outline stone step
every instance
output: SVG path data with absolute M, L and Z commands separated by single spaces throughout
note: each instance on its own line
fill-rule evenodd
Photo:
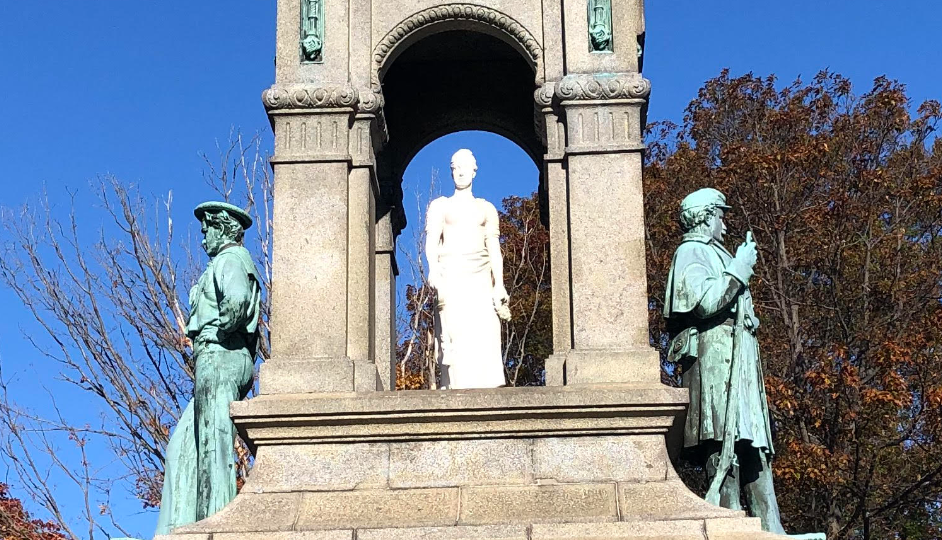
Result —
M 782 540 L 787 537 L 761 532 L 758 519 L 717 518 L 704 520 L 678 520 L 601 523 L 538 523 L 527 525 L 507 525 L 391 528 L 343 529 L 316 531 L 290 531 L 274 533 L 245 532 L 176 534 L 157 537 L 153 540 Z

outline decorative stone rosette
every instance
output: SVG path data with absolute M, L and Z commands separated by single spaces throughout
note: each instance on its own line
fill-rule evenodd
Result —
M 550 81 L 537 88 L 534 92 L 534 99 L 537 109 L 552 107 L 556 84 L 557 83 Z
M 567 75 L 556 85 L 554 95 L 561 101 L 594 100 L 645 99 L 649 96 L 651 88 L 650 81 L 644 78 L 638 73 L 625 73 L 623 74 L 581 74 Z M 542 96 L 537 98 L 538 102 Z
M 381 91 L 369 90 L 361 90 L 359 93 L 359 98 L 357 110 L 361 113 L 366 113 L 377 114 L 384 108 L 384 97 Z

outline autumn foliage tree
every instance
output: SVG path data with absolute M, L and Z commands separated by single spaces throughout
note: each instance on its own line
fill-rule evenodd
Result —
M 829 539 L 925 539 L 942 537 L 942 381 L 939 346 L 942 341 L 940 282 L 942 275 L 942 142 L 932 136 L 942 115 L 939 103 L 930 101 L 913 110 L 902 85 L 880 77 L 866 93 L 856 96 L 846 78 L 823 72 L 807 84 L 797 81 L 781 89 L 773 77 L 732 77 L 726 72 L 706 84 L 688 108 L 682 126 L 654 125 L 645 182 L 652 343 L 665 344 L 664 325 L 660 315 L 665 277 L 681 232 L 675 222 L 679 199 L 697 187 L 712 186 L 725 192 L 733 209 L 727 216 L 732 248 L 751 229 L 759 246 L 759 262 L 751 286 L 762 326 L 759 332 L 778 457 L 774 463 L 779 499 L 787 529 L 827 531 Z
M 527 197 L 510 196 L 504 199 L 499 213 L 502 251 L 504 259 L 504 282 L 510 296 L 511 320 L 502 324 L 502 347 L 508 383 L 512 386 L 531 386 L 545 384 L 545 360 L 552 352 L 552 311 L 549 253 L 549 233 L 540 221 L 540 212 L 537 192 Z

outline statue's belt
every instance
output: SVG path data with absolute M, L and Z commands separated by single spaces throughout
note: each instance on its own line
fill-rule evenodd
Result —
M 242 332 L 233 332 L 221 337 L 217 326 L 205 326 L 194 340 L 194 349 L 200 349 L 209 345 L 218 345 L 223 348 L 231 350 L 235 349 L 246 348 L 250 346 L 249 336 Z
M 735 327 L 735 319 L 731 318 L 727 318 L 720 321 L 713 321 L 706 325 L 692 325 L 682 330 L 671 340 L 668 351 L 668 361 L 674 363 L 680 362 L 687 358 L 691 358 L 696 359 L 699 355 L 699 338 L 700 334 L 714 328 L 721 326 L 729 327 L 731 333 Z M 746 324 L 745 331 L 755 335 L 755 330 L 751 322 Z

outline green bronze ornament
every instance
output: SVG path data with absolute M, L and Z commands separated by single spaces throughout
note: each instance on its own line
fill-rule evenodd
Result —
M 590 45 L 590 52 L 612 52 L 613 48 L 612 39 L 613 35 L 612 30 L 612 9 L 611 0 L 588 0 L 588 30 Z
M 302 61 L 307 62 L 322 62 L 324 28 L 323 17 L 323 4 L 322 0 L 302 0 L 301 5 L 301 47 Z
M 227 203 L 207 202 L 196 207 L 194 213 L 201 223 L 204 236 L 202 245 L 211 259 L 189 296 L 190 308 L 186 333 L 191 342 L 196 365 L 194 393 L 174 429 L 166 450 L 164 481 L 156 534 L 168 535 L 174 528 L 207 518 L 227 505 L 236 496 L 236 478 L 234 462 L 235 428 L 229 416 L 229 404 L 244 398 L 251 388 L 258 342 L 261 305 L 261 280 L 251 256 L 242 243 L 244 231 L 252 225 L 252 218 L 241 209 Z

